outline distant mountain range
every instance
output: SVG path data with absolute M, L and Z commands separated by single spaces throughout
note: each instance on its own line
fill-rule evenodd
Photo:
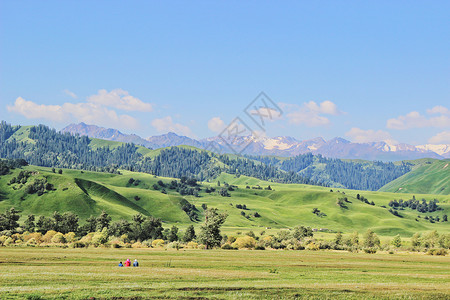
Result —
M 225 142 L 223 139 L 217 136 L 199 140 L 171 133 L 150 137 L 146 139 L 134 134 L 123 134 L 118 129 L 105 128 L 94 125 L 88 125 L 84 123 L 71 124 L 60 131 L 74 134 L 85 135 L 89 137 L 122 142 L 133 143 L 154 149 L 173 146 L 186 145 L 204 149 L 216 149 L 228 153 L 233 152 L 227 143 L 231 143 L 231 146 L 243 145 L 247 145 L 242 154 L 253 155 L 294 156 L 310 152 L 314 154 L 319 154 L 331 158 L 393 161 L 423 158 L 435 158 L 439 159 L 450 158 L 450 145 L 435 145 L 429 144 L 416 146 L 404 144 L 391 145 L 385 142 L 359 143 L 354 143 L 342 138 L 334 138 L 327 141 L 320 137 L 313 139 L 301 141 L 289 136 L 283 136 L 271 138 L 267 137 L 255 139 L 253 136 L 238 136 L 232 141 Z

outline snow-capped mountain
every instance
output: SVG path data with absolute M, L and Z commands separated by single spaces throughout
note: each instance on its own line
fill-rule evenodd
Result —
M 320 137 L 301 141 L 289 136 L 269 137 L 238 136 L 228 139 L 217 136 L 198 140 L 172 133 L 149 137 L 145 139 L 133 134 L 124 134 L 115 129 L 110 129 L 82 123 L 78 124 L 71 124 L 61 131 L 84 135 L 94 138 L 133 143 L 151 148 L 159 148 L 172 146 L 187 145 L 210 150 L 215 150 L 226 153 L 238 152 L 242 154 L 253 155 L 293 156 L 310 152 L 314 154 L 320 154 L 327 157 L 335 158 L 392 161 L 423 158 L 435 158 L 439 159 L 450 158 L 450 145 L 433 145 L 429 144 L 417 146 L 402 144 L 393 145 L 385 142 L 359 143 L 354 143 L 339 137 L 331 139 L 327 141 Z M 240 149 L 244 149 L 241 153 Z

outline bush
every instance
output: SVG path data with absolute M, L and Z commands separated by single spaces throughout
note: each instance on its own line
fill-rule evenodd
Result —
M 54 243 L 65 243 L 66 241 L 63 234 L 58 232 L 59 233 L 57 233 L 52 237 L 51 242 Z
M 224 244 L 221 248 L 225 250 L 238 250 L 238 248 L 234 247 L 230 244 L 226 243 L 228 244 Z
M 77 241 L 70 244 L 71 249 L 72 248 L 85 248 L 87 245 L 84 243 L 80 241 Z
M 70 232 L 66 234 L 65 233 L 64 237 L 67 243 L 69 243 L 74 242 L 76 238 L 75 239 L 75 234 L 74 232 Z
M 378 251 L 374 248 L 364 248 L 363 250 L 365 253 L 372 254 L 376 253 Z
M 163 247 L 165 243 L 164 240 L 160 239 L 156 239 L 152 241 L 152 247 Z
M 144 245 L 142 243 L 138 241 L 138 242 L 133 243 L 131 246 L 133 248 L 144 248 Z
M 428 250 L 427 254 L 429 255 L 446 256 L 447 254 L 447 250 L 445 249 L 432 249 Z
M 308 250 L 317 250 L 321 249 L 318 247 L 320 246 L 316 244 L 313 242 L 309 242 L 311 243 L 307 244 L 305 248 Z
M 196 248 L 198 247 L 198 243 L 193 241 L 191 241 L 187 243 L 187 248 L 197 249 Z
M 57 233 L 57 232 L 53 230 L 49 230 L 43 237 L 43 242 L 47 243 L 51 243 L 52 239 Z
M 255 247 L 255 250 L 265 250 L 265 247 L 261 245 L 259 245 Z
M 252 237 L 247 235 L 246 236 L 238 237 L 234 243 L 231 245 L 234 247 L 236 247 L 240 249 L 244 248 L 251 249 L 255 248 L 256 244 L 256 240 Z

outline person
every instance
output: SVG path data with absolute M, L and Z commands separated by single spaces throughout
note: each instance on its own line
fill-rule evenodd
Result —
M 130 259 L 127 259 L 125 263 L 125 267 L 130 267 L 131 263 Z
M 138 267 L 139 265 L 138 261 L 137 260 L 136 258 L 133 264 L 133 267 Z
M 120 267 L 124 267 L 123 266 L 122 262 L 119 262 L 118 266 Z

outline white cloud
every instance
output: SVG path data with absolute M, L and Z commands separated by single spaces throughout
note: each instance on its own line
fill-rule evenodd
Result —
M 392 129 L 402 130 L 416 128 L 421 128 L 430 127 L 441 128 L 450 127 L 450 111 L 446 108 L 442 106 L 436 106 L 431 109 L 427 109 L 427 113 L 433 115 L 438 115 L 436 116 L 428 117 L 423 115 L 416 111 L 413 111 L 403 116 L 399 116 L 398 118 L 394 118 L 387 120 L 386 127 Z
M 450 110 L 447 108 L 443 106 L 436 106 L 431 109 L 427 109 L 427 113 L 430 114 L 450 114 Z
M 208 122 L 208 128 L 212 131 L 218 133 L 222 132 L 225 127 L 225 124 L 223 120 L 219 117 L 212 117 Z
M 450 131 L 444 131 L 437 134 L 429 139 L 429 143 L 434 144 L 450 144 Z
M 66 89 L 63 91 L 63 92 L 69 96 L 74 99 L 77 99 L 78 98 L 76 94 Z
M 22 115 L 29 119 L 44 119 L 57 122 L 64 123 L 76 121 L 77 122 L 84 122 L 104 126 L 115 126 L 119 125 L 122 128 L 133 129 L 138 127 L 138 121 L 134 118 L 128 115 L 119 115 L 114 111 L 93 103 L 65 103 L 62 105 L 43 105 L 28 101 L 20 97 L 18 97 L 12 106 L 8 105 L 6 109 L 10 112 L 14 112 Z
M 35 103 L 31 101 L 26 100 L 21 97 L 18 97 L 12 106 L 10 105 L 7 106 L 7 110 L 10 112 L 14 112 L 20 114 L 24 116 L 28 119 L 45 119 L 53 121 L 60 122 L 64 121 L 67 117 L 66 113 L 61 106 L 57 105 L 40 105 Z
M 281 118 L 282 114 L 283 113 L 275 109 L 267 107 L 261 107 L 258 109 L 250 110 L 250 114 L 256 117 L 256 118 L 260 118 L 263 120 L 273 121 Z
M 162 132 L 173 132 L 182 135 L 190 137 L 195 137 L 190 128 L 184 125 L 178 123 L 174 123 L 171 116 L 167 116 L 166 117 L 158 119 L 154 119 L 151 123 L 151 124 L 157 131 Z
M 394 140 L 389 132 L 384 131 L 380 130 L 374 131 L 376 130 L 365 130 L 358 128 L 353 127 L 350 131 L 348 131 L 345 135 L 348 137 L 354 142 L 359 143 L 379 142 L 381 141 L 386 142 L 389 144 L 394 145 L 398 144 L 398 141 Z
M 325 115 L 338 115 L 342 113 L 342 112 L 338 110 L 336 104 L 330 101 L 325 101 L 319 104 L 313 101 L 305 103 L 301 106 L 293 104 L 279 103 L 283 110 L 288 111 L 287 116 L 290 123 L 295 124 L 303 124 L 310 127 L 324 126 L 330 124 L 330 120 Z
M 128 111 L 136 111 L 149 112 L 153 110 L 152 104 L 143 102 L 139 99 L 132 96 L 126 91 L 121 89 L 115 89 L 109 92 L 103 89 L 99 90 L 97 95 L 93 95 L 87 98 L 87 102 L 98 104 Z

